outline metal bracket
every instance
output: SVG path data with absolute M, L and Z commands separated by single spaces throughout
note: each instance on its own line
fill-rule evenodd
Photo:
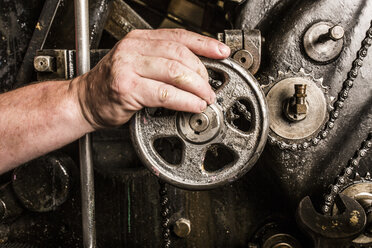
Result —
M 60 79 L 73 79 L 76 75 L 76 59 L 75 50 L 57 49 L 46 49 L 37 51 L 37 55 L 35 56 L 34 61 L 38 61 L 40 57 L 44 57 L 48 56 L 55 61 L 54 66 L 52 62 L 48 68 L 41 70 L 34 62 L 34 67 L 37 72 L 37 80 L 42 81 Z M 109 49 L 97 49 L 93 50 L 90 50 L 91 63 L 93 67 L 109 52 Z
M 254 75 L 258 70 L 260 66 L 261 60 L 261 55 L 262 39 L 260 31 L 261 30 L 255 29 L 251 30 L 225 30 L 224 33 L 218 33 L 217 37 L 219 41 L 223 42 L 230 47 L 231 51 L 231 57 L 235 60 L 244 68 Z

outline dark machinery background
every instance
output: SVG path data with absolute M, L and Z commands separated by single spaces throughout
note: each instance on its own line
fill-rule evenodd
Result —
M 206 191 L 187 191 L 162 183 L 142 165 L 131 143 L 128 124 L 119 128 L 100 131 L 93 134 L 97 241 L 99 247 L 160 247 L 169 245 L 175 247 L 312 247 L 312 241 L 296 222 L 296 209 L 304 196 L 310 196 L 318 212 L 331 213 L 336 194 L 353 186 L 364 193 L 372 193 L 370 176 L 372 157 L 368 151 L 371 146 L 372 116 L 372 55 L 366 55 L 372 39 L 371 19 L 372 0 L 325 0 L 309 1 L 287 0 L 227 0 L 223 1 L 177 0 L 136 0 L 124 1 L 90 0 L 91 49 L 99 49 L 91 52 L 93 66 L 121 37 L 134 28 L 165 27 L 181 27 L 215 37 L 220 33 L 219 38 L 226 42 L 227 37 L 233 34 L 223 30 L 261 30 L 260 54 L 252 57 L 260 60 L 260 67 L 255 76 L 267 95 L 283 80 L 292 78 L 311 81 L 321 86 L 326 105 L 324 118 L 308 140 L 283 138 L 271 129 L 266 147 L 256 165 L 242 178 L 226 186 Z M 77 142 L 31 162 L 1 176 L 0 203 L 0 247 L 82 247 L 82 233 Z M 74 76 L 74 20 L 73 1 L 40 0 L 18 1 L 0 0 L 0 90 L 4 92 L 36 81 L 51 78 L 70 78 Z M 342 27 L 344 32 L 341 38 L 333 37 L 326 57 L 308 49 L 307 32 L 321 22 Z M 343 242 L 344 246 L 371 247 L 368 218 L 364 234 L 368 240 L 363 244 Z M 40 58 L 41 64 L 33 63 L 36 53 Z M 299 127 L 295 132 L 307 132 L 306 127 Z M 367 216 L 370 212 L 370 200 L 365 209 Z M 173 149 L 174 144 L 170 142 L 167 149 Z M 50 67 L 41 67 L 46 62 Z M 191 233 L 186 229 L 191 225 Z

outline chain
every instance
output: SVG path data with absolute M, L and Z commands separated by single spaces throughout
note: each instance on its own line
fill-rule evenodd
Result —
M 300 150 L 304 150 L 311 146 L 316 146 L 322 140 L 326 139 L 330 131 L 334 126 L 335 121 L 337 120 L 340 115 L 340 112 L 344 105 L 345 101 L 348 97 L 350 89 L 353 87 L 354 81 L 356 79 L 363 64 L 363 60 L 367 55 L 368 50 L 372 43 L 372 20 L 365 36 L 361 43 L 361 48 L 357 52 L 356 58 L 353 62 L 350 70 L 347 74 L 347 78 L 343 83 L 342 87 L 338 94 L 337 100 L 333 103 L 333 109 L 330 113 L 329 120 L 325 124 L 321 131 L 313 138 L 299 144 L 292 144 L 281 141 L 276 139 L 270 135 L 268 140 L 270 144 L 278 146 L 281 150 L 290 150 L 295 151 Z
M 351 179 L 351 176 L 356 169 L 358 169 L 361 158 L 365 157 L 368 152 L 372 146 L 372 132 L 370 132 L 367 136 L 367 137 L 361 144 L 360 149 L 356 150 L 354 156 L 349 160 L 348 164 L 344 169 L 340 175 L 338 177 L 335 184 L 331 184 L 329 187 L 329 194 L 325 195 L 324 199 L 325 203 L 322 208 L 322 212 L 325 214 L 330 215 L 331 210 L 331 206 L 333 205 L 335 197 L 339 193 L 342 188 L 342 186 L 346 183 L 348 179 Z
M 161 224 L 162 228 L 163 242 L 163 247 L 166 248 L 170 248 L 171 246 L 170 233 L 170 226 L 169 228 L 170 222 L 169 218 L 170 214 L 170 210 L 168 194 L 168 190 L 167 190 L 165 182 L 159 180 L 160 189 L 159 190 L 160 199 L 161 211 L 162 222 Z
M 243 115 L 246 120 L 251 121 L 251 114 L 246 107 L 246 106 L 238 101 L 236 101 L 235 104 L 239 112 Z

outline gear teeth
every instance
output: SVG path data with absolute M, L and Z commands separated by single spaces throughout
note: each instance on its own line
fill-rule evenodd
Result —
M 367 180 L 371 180 L 371 176 L 370 172 L 367 172 L 365 176 L 366 181 Z
M 359 173 L 357 172 L 356 171 L 354 178 L 355 181 L 357 181 L 361 180 L 361 177 Z

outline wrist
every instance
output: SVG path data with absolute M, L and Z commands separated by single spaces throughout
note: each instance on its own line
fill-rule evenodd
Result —
M 82 76 L 80 76 L 68 81 L 68 96 L 71 112 L 71 117 L 76 123 L 79 127 L 83 129 L 85 133 L 94 132 L 97 128 L 91 122 L 89 118 L 86 113 L 88 111 L 84 108 L 86 108 L 83 104 L 81 99 L 84 92 L 81 92 L 85 89 L 81 86 L 84 84 L 83 80 L 84 80 Z

